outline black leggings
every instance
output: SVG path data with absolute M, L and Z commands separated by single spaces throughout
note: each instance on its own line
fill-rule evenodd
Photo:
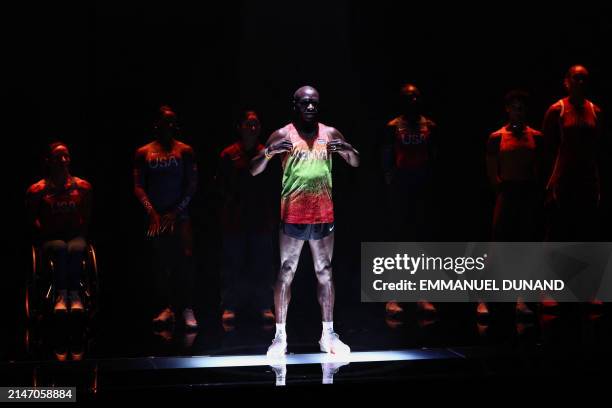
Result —
M 600 238 L 599 231 L 599 189 L 598 185 L 592 184 L 583 184 L 585 185 L 562 186 L 557 189 L 557 198 L 549 210 L 550 211 L 547 232 L 547 241 L 566 241 L 570 242 L 585 241 L 596 241 Z
M 87 244 L 83 237 L 78 236 L 69 240 L 50 240 L 43 242 L 42 247 L 45 258 L 50 258 L 54 264 L 54 277 L 55 285 L 57 290 L 78 290 L 79 288 L 81 270 Z
M 541 224 L 543 200 L 543 195 L 535 184 L 527 182 L 505 182 L 500 186 L 500 190 L 497 195 L 493 218 L 492 239 L 495 241 L 537 241 L 542 239 L 542 228 Z
M 270 233 L 260 232 L 225 232 L 223 236 L 222 293 L 222 307 L 235 311 L 251 301 L 257 309 L 261 310 L 270 308 L 272 303 L 273 262 L 272 255 L 272 238 Z
M 193 306 L 193 293 L 195 282 L 195 265 L 192 252 L 192 234 L 190 220 L 177 220 L 175 231 L 170 234 L 164 234 L 151 240 L 152 255 L 151 259 L 154 272 L 157 302 L 162 307 L 172 307 L 179 311 Z

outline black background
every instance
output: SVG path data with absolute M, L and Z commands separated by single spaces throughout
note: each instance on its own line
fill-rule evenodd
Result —
M 244 107 L 259 111 L 265 136 L 291 119 L 290 97 L 296 88 L 307 83 L 321 91 L 322 122 L 336 126 L 362 154 L 362 168 L 352 169 L 336 158 L 334 168 L 334 195 L 338 228 L 335 265 L 339 314 L 349 315 L 359 300 L 359 242 L 385 239 L 383 198 L 376 147 L 386 121 L 397 115 L 397 89 L 403 81 L 414 81 L 424 94 L 427 113 L 441 128 L 441 163 L 436 184 L 437 241 L 488 240 L 493 196 L 487 187 L 484 169 L 484 148 L 487 135 L 504 123 L 502 96 L 513 87 L 527 88 L 532 95 L 529 123 L 539 129 L 546 108 L 563 95 L 562 78 L 569 65 L 580 63 L 588 67 L 592 77 L 591 99 L 608 112 L 612 93 L 609 41 L 612 31 L 610 11 L 594 2 L 579 2 L 570 7 L 554 2 L 538 10 L 511 1 L 497 6 L 432 4 L 425 6 L 410 2 L 295 1 L 229 2 L 211 4 L 101 2 L 76 5 L 59 2 L 20 5 L 3 12 L 3 67 L 4 181 L 8 181 L 9 201 L 5 207 L 7 252 L 3 296 L 17 316 L 21 310 L 21 277 L 26 267 L 30 237 L 24 221 L 23 200 L 26 188 L 41 177 L 41 155 L 49 141 L 59 139 L 68 142 L 73 156 L 72 173 L 90 181 L 94 185 L 95 203 L 91 236 L 97 247 L 104 278 L 105 306 L 111 315 L 147 302 L 148 273 L 141 265 L 143 242 L 142 210 L 132 194 L 131 168 L 134 149 L 150 140 L 155 109 L 165 102 L 177 110 L 185 141 L 194 147 L 198 156 L 201 184 L 192 208 L 197 244 L 199 309 L 205 313 L 217 314 L 219 233 L 211 182 L 220 150 L 235 139 L 234 119 Z M 292 308 L 317 318 L 314 278 L 308 257 L 303 257 Z M 604 213 L 610 212 L 608 170 L 604 169 Z

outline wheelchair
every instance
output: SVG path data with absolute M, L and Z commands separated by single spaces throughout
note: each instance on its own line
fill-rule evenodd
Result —
M 44 254 L 42 248 L 36 245 L 31 245 L 31 264 L 27 272 L 24 297 L 25 314 L 27 321 L 40 320 L 46 315 L 53 313 L 56 295 L 56 290 L 54 282 L 54 261 Z M 81 267 L 79 286 L 80 295 L 83 303 L 85 316 L 93 318 L 98 311 L 99 301 L 99 273 L 96 252 L 93 244 L 87 243 L 85 254 Z

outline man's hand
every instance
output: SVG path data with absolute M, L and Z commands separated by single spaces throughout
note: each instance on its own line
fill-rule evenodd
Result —
M 287 139 L 284 139 L 280 141 L 280 142 L 272 144 L 266 148 L 266 151 L 268 155 L 274 155 L 282 153 L 289 152 L 293 149 L 293 145 L 291 141 Z
M 160 229 L 160 233 L 166 232 L 173 233 L 177 216 L 176 212 L 172 211 L 163 215 L 161 218 Z
M 160 231 L 160 218 L 156 211 L 152 210 L 149 214 L 149 224 L 148 229 L 146 235 L 146 237 L 151 238 L 159 235 Z
M 335 139 L 330 141 L 327 143 L 327 148 L 328 152 L 337 152 L 352 151 L 353 147 L 347 142 L 343 140 L 339 139 Z

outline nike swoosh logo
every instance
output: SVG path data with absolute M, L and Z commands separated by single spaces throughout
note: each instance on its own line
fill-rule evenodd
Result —
M 330 232 L 333 231 L 333 230 L 335 226 L 334 224 L 333 226 L 329 227 L 329 230 Z

